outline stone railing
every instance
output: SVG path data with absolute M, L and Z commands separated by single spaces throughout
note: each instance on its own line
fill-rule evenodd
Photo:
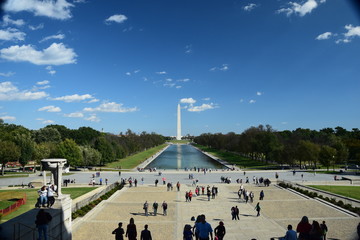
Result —
M 86 194 L 82 196 L 77 199 L 73 200 L 72 208 L 72 212 L 74 212 L 85 206 L 91 202 L 97 199 L 108 192 L 113 189 L 117 186 L 118 182 L 116 182 L 94 193 L 93 191 Z

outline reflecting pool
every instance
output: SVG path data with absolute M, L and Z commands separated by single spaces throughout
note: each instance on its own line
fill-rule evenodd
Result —
M 201 152 L 192 146 L 185 144 L 172 144 L 154 160 L 145 167 L 148 168 L 152 168 L 156 167 L 158 169 L 174 169 L 195 168 L 193 167 L 200 168 L 204 168 L 219 169 L 225 167 L 219 163 Z

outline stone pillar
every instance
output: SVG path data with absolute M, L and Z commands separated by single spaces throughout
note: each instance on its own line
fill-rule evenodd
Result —
M 57 191 L 56 191 L 59 197 L 61 194 L 62 175 L 63 168 L 67 161 L 66 159 L 43 159 L 42 161 L 41 159 L 42 165 L 44 170 L 50 170 L 52 174 L 53 180 L 54 178 L 54 183 L 57 187 Z
M 47 184 L 46 175 L 46 171 L 44 170 L 42 171 L 43 179 L 43 185 L 45 186 Z

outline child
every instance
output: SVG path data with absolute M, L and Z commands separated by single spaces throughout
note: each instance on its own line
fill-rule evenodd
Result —
M 115 240 L 123 240 L 124 229 L 122 227 L 122 223 L 121 221 L 118 225 L 118 228 L 113 231 L 112 234 L 115 234 Z

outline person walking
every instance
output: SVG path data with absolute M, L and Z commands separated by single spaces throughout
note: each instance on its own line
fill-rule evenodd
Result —
M 157 214 L 158 204 L 155 200 L 154 204 L 153 202 L 153 206 L 154 216 L 158 215 Z
M 258 202 L 254 209 L 257 211 L 257 217 L 260 216 L 260 212 L 261 208 L 259 202 Z
M 130 218 L 129 225 L 128 223 L 126 232 L 125 237 L 128 237 L 128 240 L 136 240 L 137 236 L 137 232 L 136 225 L 134 223 L 134 219 L 132 218 Z
M 189 203 L 190 202 L 191 202 L 193 194 L 191 190 L 190 190 L 188 194 Z
M 141 231 L 140 240 L 152 240 L 151 232 L 148 230 L 148 226 L 147 223 L 144 227 L 144 230 Z
M 42 235 L 44 236 L 44 240 L 46 240 L 48 239 L 47 234 L 47 230 L 49 222 L 52 220 L 52 216 L 49 214 L 51 213 L 45 212 L 45 210 L 41 208 L 36 216 L 35 224 L 38 229 L 38 240 L 40 240 L 42 239 Z
M 180 191 L 180 185 L 179 180 L 176 185 L 177 189 L 177 191 Z
M 166 216 L 167 214 L 167 208 L 168 206 L 166 202 L 164 201 L 162 204 L 163 211 L 163 215 Z
M 123 240 L 124 238 L 123 239 L 123 234 L 125 233 L 123 228 L 122 227 L 122 222 L 119 222 L 118 224 L 118 228 L 117 228 L 111 233 L 114 234 L 115 234 L 115 240 Z
M 235 212 L 236 220 L 240 220 L 239 217 L 239 209 L 236 205 L 235 208 Z
M 321 225 L 320 223 L 320 226 L 323 232 L 323 240 L 326 240 L 326 235 L 328 231 L 328 228 L 324 220 Z
M 223 222 L 221 221 L 220 220 L 219 224 L 214 230 L 215 235 L 218 239 L 219 240 L 223 240 L 224 237 L 226 233 L 226 230 Z
M 159 181 L 157 178 L 155 181 L 155 186 L 156 188 Z
M 307 216 L 303 216 L 301 220 L 298 224 L 296 230 L 299 234 L 298 239 L 301 240 L 305 240 L 310 238 L 310 232 L 312 228 L 312 225 L 310 224 Z
M 259 200 L 263 200 L 264 198 L 264 192 L 265 191 L 261 190 Z
M 232 220 L 236 220 L 236 216 L 235 207 L 233 207 L 232 206 L 231 211 Z
M 199 240 L 209 240 L 209 234 L 211 239 L 212 240 L 213 240 L 213 230 L 211 226 L 207 221 L 206 223 L 206 219 L 205 215 L 200 215 L 200 222 L 196 223 L 196 230 L 198 234 L 199 238 Z
M 145 216 L 148 216 L 148 202 L 146 201 L 143 206 L 144 212 L 145 212 Z
M 193 240 L 193 235 L 195 234 L 193 234 L 191 225 L 187 224 L 184 226 L 183 235 L 183 240 Z

